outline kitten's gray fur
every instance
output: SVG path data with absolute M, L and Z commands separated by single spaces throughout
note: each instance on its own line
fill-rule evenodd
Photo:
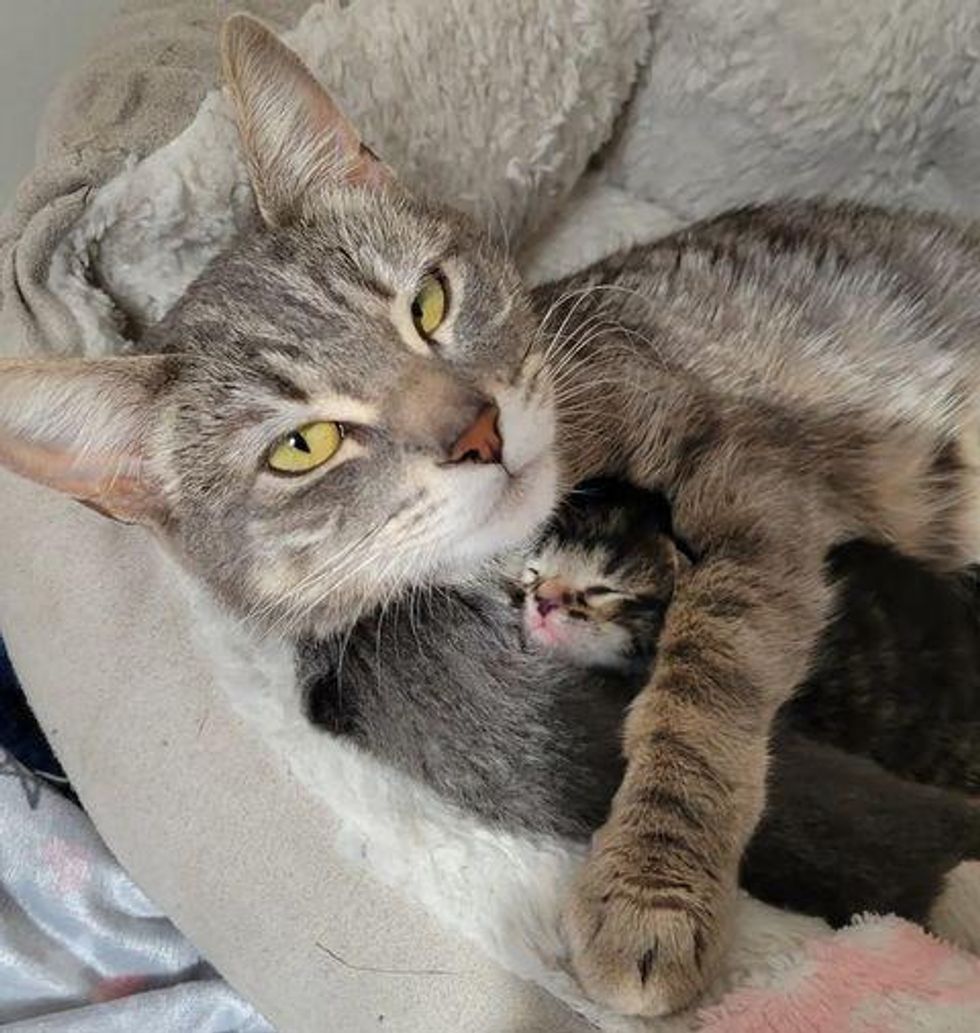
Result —
M 702 558 L 673 601 L 653 679 L 634 701 L 625 725 L 625 775 L 564 913 L 573 966 L 587 991 L 623 1012 L 657 1014 L 688 1004 L 714 972 L 729 935 L 739 860 L 764 806 L 770 720 L 804 672 L 831 599 L 822 564 L 833 543 L 857 535 L 884 540 L 929 563 L 954 568 L 978 556 L 976 387 L 980 378 L 980 249 L 975 236 L 938 218 L 902 216 L 854 207 L 789 204 L 736 213 L 605 262 L 530 296 L 507 258 L 459 216 L 405 195 L 294 56 L 256 22 L 236 17 L 224 35 L 226 66 L 266 227 L 217 260 L 145 342 L 146 356 L 85 363 L 10 362 L 0 368 L 0 456 L 8 466 L 125 518 L 152 524 L 231 607 L 264 627 L 297 637 L 337 635 L 395 597 L 478 581 L 491 558 L 530 535 L 552 506 L 559 483 L 610 470 L 670 495 L 678 527 Z M 315 419 L 342 421 L 349 431 L 337 458 L 302 479 L 275 476 L 265 462 L 277 438 Z M 490 403 L 499 407 L 503 452 L 500 463 L 452 462 L 452 446 Z M 437 266 L 449 285 L 450 314 L 433 339 L 422 339 L 407 315 L 421 278 Z M 452 684 L 432 718 L 510 724 L 507 693 L 466 701 L 471 685 Z M 375 747 L 386 754 L 396 709 L 438 689 L 427 665 L 378 715 Z M 458 643 L 471 662 L 459 675 L 484 677 L 485 627 Z M 510 752 L 480 761 L 484 772 L 505 771 Z

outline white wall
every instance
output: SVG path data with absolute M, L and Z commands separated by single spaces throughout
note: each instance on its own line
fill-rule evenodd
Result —
M 17 184 L 33 165 L 35 129 L 48 94 L 64 70 L 69 68 L 83 55 L 88 44 L 102 29 L 118 6 L 119 0 L 0 0 L 0 210 L 6 207 Z

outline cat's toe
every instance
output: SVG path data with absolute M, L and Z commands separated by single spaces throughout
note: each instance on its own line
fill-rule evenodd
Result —
M 731 914 L 730 901 L 689 899 L 683 894 L 653 893 L 650 888 L 617 884 L 596 876 L 595 868 L 601 868 L 601 858 L 592 857 L 566 904 L 563 921 L 573 969 L 587 995 L 620 1014 L 654 1017 L 669 1014 L 693 1004 L 707 986 L 724 951 Z

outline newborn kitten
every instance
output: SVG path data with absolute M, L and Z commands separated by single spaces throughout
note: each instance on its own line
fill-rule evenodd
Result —
M 808 675 L 783 710 L 784 719 L 807 736 L 869 757 L 886 769 L 906 779 L 972 794 L 980 792 L 980 607 L 974 572 L 939 575 L 880 545 L 857 540 L 837 547 L 828 556 L 827 571 L 838 592 L 837 613 L 822 635 Z
M 596 478 L 578 484 L 547 525 L 526 560 L 521 579 L 524 625 L 527 643 L 577 665 L 647 673 L 675 585 L 690 562 L 672 536 L 669 504 L 664 496 L 612 478 Z

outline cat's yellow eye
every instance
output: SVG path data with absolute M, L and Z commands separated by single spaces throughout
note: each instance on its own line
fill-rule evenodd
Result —
M 437 273 L 429 273 L 424 276 L 420 287 L 412 302 L 411 311 L 414 324 L 421 337 L 430 337 L 444 321 L 447 308 L 447 293 L 443 279 Z
M 339 423 L 323 421 L 308 424 L 293 431 L 281 438 L 273 447 L 268 456 L 268 465 L 272 470 L 283 473 L 296 474 L 308 472 L 324 464 L 336 454 L 343 440 L 343 429 Z

